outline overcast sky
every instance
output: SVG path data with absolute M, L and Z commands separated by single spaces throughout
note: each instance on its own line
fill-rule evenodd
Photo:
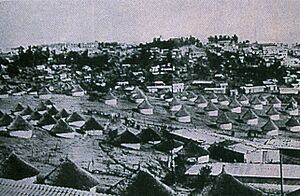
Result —
M 59 42 L 70 42 L 105 41 L 136 42 L 150 41 L 154 37 L 160 36 L 164 38 L 193 35 L 206 42 L 209 35 L 220 34 L 237 34 L 242 39 L 257 40 L 261 42 L 286 42 L 290 43 L 299 42 L 300 28 L 300 0 L 294 0 L 81 0 L 18 0 L 0 1 L 0 47 L 7 47 L 23 45 Z

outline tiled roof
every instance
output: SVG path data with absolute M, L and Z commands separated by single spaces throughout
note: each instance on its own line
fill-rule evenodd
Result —
M 37 184 L 28 184 L 23 182 L 10 180 L 6 179 L 0 178 L 0 195 L 3 196 L 24 195 L 30 196 L 37 195 L 41 195 L 54 196 L 58 195 L 63 196 L 94 196 L 108 196 L 109 194 L 96 193 L 68 188 L 53 186 Z

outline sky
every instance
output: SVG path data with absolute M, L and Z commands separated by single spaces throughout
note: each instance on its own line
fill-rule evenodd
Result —
M 231 35 L 236 34 L 243 40 L 248 39 L 252 41 L 269 42 L 299 43 L 300 29 L 300 0 L 294 0 L 0 0 L 0 47 L 13 47 L 23 45 L 68 42 L 113 41 L 133 43 L 150 41 L 155 37 L 160 36 L 164 39 L 175 37 L 193 35 L 206 43 L 208 35 L 223 34 Z

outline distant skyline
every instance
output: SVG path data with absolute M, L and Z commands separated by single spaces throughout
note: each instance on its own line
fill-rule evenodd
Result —
M 0 48 L 37 44 L 46 44 L 64 42 L 70 42 L 113 41 L 133 43 L 150 41 L 155 37 L 162 36 L 163 39 L 191 35 L 197 37 L 205 43 L 208 36 L 213 35 L 226 34 L 230 35 L 237 34 L 241 40 L 246 40 L 264 42 L 270 42 L 299 43 L 300 29 L 300 22 L 299 18 L 300 0 L 13 0 L 0 1 Z

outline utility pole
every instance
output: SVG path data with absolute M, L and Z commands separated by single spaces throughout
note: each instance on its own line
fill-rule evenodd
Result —
M 283 185 L 283 168 L 282 170 L 283 162 L 282 164 L 283 160 L 283 157 L 282 157 L 280 149 L 279 150 L 280 164 L 280 181 L 281 185 L 280 183 L 281 187 L 281 196 L 284 196 Z

